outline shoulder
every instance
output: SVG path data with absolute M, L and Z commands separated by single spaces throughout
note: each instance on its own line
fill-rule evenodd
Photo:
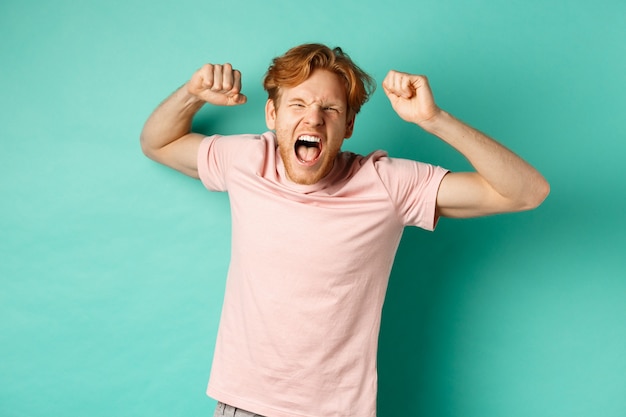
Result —
M 246 160 L 249 158 L 256 159 L 264 156 L 275 148 L 275 135 L 271 132 L 267 132 L 262 134 L 249 134 L 223 135 L 217 134 L 205 137 L 201 143 L 198 152 L 198 157 L 202 160 L 206 158 L 213 159 L 220 159 L 224 161 L 231 160 L 235 161 Z
M 423 162 L 403 158 L 391 157 L 384 151 L 376 151 L 358 160 L 362 167 L 362 171 L 372 173 L 385 187 L 390 194 L 398 196 L 409 195 L 427 190 L 436 190 L 443 178 L 449 171 L 439 166 Z
M 209 148 L 213 146 L 226 147 L 255 147 L 267 145 L 274 146 L 276 142 L 275 136 L 273 132 L 268 132 L 261 134 L 239 134 L 227 135 L 215 134 L 204 138 L 202 143 L 205 148 Z
M 336 162 L 338 163 L 343 170 L 351 171 L 354 173 L 364 167 L 368 166 L 373 167 L 381 160 L 389 158 L 386 152 L 381 150 L 377 150 L 366 155 L 359 154 L 348 151 L 343 151 L 338 154 Z
M 197 162 L 199 176 L 207 188 L 217 190 L 225 190 L 228 178 L 234 173 L 256 173 L 273 157 L 275 146 L 275 138 L 272 132 L 261 134 L 217 135 L 209 136 L 203 139 L 198 149 Z
M 448 171 L 440 167 L 426 162 L 394 157 L 390 157 L 385 151 L 376 151 L 368 156 L 368 160 L 375 168 L 379 175 L 384 176 L 391 176 L 404 178 L 409 177 L 415 177 L 421 179 L 427 178 L 438 172 Z
M 387 152 L 383 150 L 377 150 L 365 155 L 348 152 L 342 152 L 339 159 L 341 164 L 344 168 L 349 170 L 354 174 L 361 171 L 364 173 L 376 173 L 384 179 L 389 176 L 403 176 L 416 174 L 420 171 L 428 170 L 435 167 L 434 166 L 423 162 L 389 156 Z

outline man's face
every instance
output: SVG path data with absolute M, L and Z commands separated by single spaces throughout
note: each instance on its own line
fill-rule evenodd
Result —
M 266 107 L 266 120 L 268 128 L 275 130 L 280 154 L 285 166 L 286 172 L 290 180 L 299 184 L 314 184 L 329 173 L 345 138 L 350 138 L 353 128 L 354 116 L 349 116 L 346 91 L 341 79 L 338 75 L 326 70 L 315 70 L 309 78 L 297 86 L 289 88 L 281 87 L 278 103 L 268 100 Z

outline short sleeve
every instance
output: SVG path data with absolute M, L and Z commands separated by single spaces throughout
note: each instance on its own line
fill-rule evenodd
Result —
M 443 177 L 448 173 L 447 169 L 425 163 L 404 159 L 383 156 L 375 161 L 375 166 L 379 176 L 384 184 L 391 199 L 396 208 L 400 221 L 405 225 L 413 225 L 431 231 L 435 228 L 438 218 L 436 211 L 437 194 Z
M 198 150 L 197 160 L 198 174 L 201 181 L 207 189 L 215 191 L 225 191 L 226 189 L 224 174 L 226 170 L 227 160 L 216 148 L 219 148 L 218 142 L 220 137 L 219 135 L 216 135 L 207 137 L 202 141 Z
M 229 176 L 235 169 L 240 169 L 239 165 L 245 165 L 246 158 L 250 158 L 250 155 L 258 155 L 258 152 L 254 152 L 251 148 L 252 143 L 260 143 L 260 141 L 253 141 L 250 139 L 259 139 L 258 135 L 238 135 L 228 136 L 214 135 L 205 138 L 201 143 L 198 150 L 197 159 L 198 175 L 203 185 L 208 189 L 212 191 L 227 191 Z

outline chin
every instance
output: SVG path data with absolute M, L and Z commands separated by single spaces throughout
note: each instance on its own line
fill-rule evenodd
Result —
M 294 175 L 292 172 L 291 174 L 288 172 L 289 179 L 293 182 L 300 185 L 312 185 L 318 182 L 322 177 L 321 177 L 317 175 Z
M 310 185 L 314 184 L 318 182 L 327 175 L 327 170 L 323 170 L 321 169 L 313 171 L 308 171 L 300 169 L 294 169 L 290 167 L 286 167 L 286 171 L 287 175 L 292 182 L 302 185 Z

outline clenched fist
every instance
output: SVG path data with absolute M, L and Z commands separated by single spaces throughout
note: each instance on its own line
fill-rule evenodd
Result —
M 436 104 L 427 79 L 424 75 L 414 75 L 391 70 L 387 75 L 382 84 L 385 93 L 389 99 L 393 108 L 400 117 L 406 121 L 418 124 L 429 121 L 439 114 L 441 111 Z
M 194 73 L 187 85 L 189 93 L 210 104 L 222 106 L 229 106 L 240 105 L 246 103 L 247 97 L 241 93 L 241 75 L 240 71 L 233 69 L 231 64 L 227 63 L 222 65 L 217 64 L 206 64 Z

